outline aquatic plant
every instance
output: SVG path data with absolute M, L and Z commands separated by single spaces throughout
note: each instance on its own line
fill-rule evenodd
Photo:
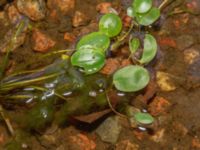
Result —
M 76 66 L 81 67 L 86 74 L 92 74 L 97 72 L 103 67 L 105 63 L 106 55 L 105 51 L 108 50 L 111 38 L 117 36 L 121 32 L 122 28 L 122 22 L 120 18 L 117 14 L 109 13 L 102 16 L 99 22 L 99 31 L 83 36 L 77 44 L 76 48 L 76 52 L 72 55 L 71 60 L 72 65 Z M 125 92 L 133 92 L 138 91 L 144 88 L 148 83 L 150 79 L 149 73 L 143 66 L 147 64 L 152 61 L 156 54 L 157 50 L 157 46 L 156 39 L 150 34 L 146 32 L 144 39 L 143 46 L 143 50 L 140 58 L 134 57 L 135 54 L 140 47 L 140 39 L 137 37 L 130 36 L 129 44 L 129 48 L 131 53 L 130 58 L 133 56 L 135 61 L 136 60 L 138 64 L 136 66 L 132 65 L 122 68 L 115 72 L 113 76 L 113 83 L 118 90 Z M 138 26 L 144 25 L 145 26 L 151 25 L 153 23 L 159 18 L 160 14 L 160 10 L 157 8 L 152 6 L 152 0 L 134 0 L 131 7 L 127 8 L 127 13 L 132 19 L 132 23 L 134 23 Z M 119 39 L 115 43 L 116 45 L 120 45 L 120 42 L 123 40 L 132 32 L 134 33 L 133 26 L 131 26 L 129 30 L 126 34 L 121 37 L 116 37 Z
M 83 113 L 87 113 L 92 110 L 92 106 L 98 106 L 102 108 L 109 105 L 112 110 L 117 113 L 110 102 L 107 93 L 108 91 L 113 89 L 125 92 L 136 92 L 145 88 L 148 84 L 150 80 L 150 74 L 145 67 L 156 57 L 157 47 L 156 39 L 147 30 L 140 32 L 142 26 L 148 26 L 146 28 L 157 20 L 160 14 L 159 9 L 152 6 L 152 0 L 135 0 L 130 8 L 127 9 L 127 14 L 132 17 L 131 25 L 126 33 L 122 28 L 122 21 L 118 15 L 114 13 L 109 13 L 102 16 L 99 22 L 99 30 L 84 36 L 79 40 L 75 47 L 76 49 L 71 56 L 64 55 L 54 63 L 40 70 L 26 72 L 22 72 L 10 76 L 2 80 L 0 86 L 0 95 L 3 100 L 9 100 L 10 103 L 15 103 L 15 100 L 23 100 L 26 104 L 34 102 L 37 103 L 30 109 L 25 121 L 28 125 L 29 128 L 41 128 L 52 121 L 54 119 L 61 124 L 63 119 L 66 120 L 71 115 Z M 133 63 L 119 69 L 112 75 L 112 83 L 105 77 L 100 77 L 101 81 L 96 79 L 97 72 L 99 72 L 104 66 L 106 61 L 107 53 L 111 52 L 115 52 L 120 45 L 125 43 L 126 38 L 130 40 L 128 42 L 130 51 L 130 55 L 127 59 Z M 55 109 L 53 106 L 58 99 L 64 101 L 64 105 L 58 110 L 57 115 L 54 115 Z M 139 115 L 138 120 L 143 123 L 152 122 L 152 118 L 143 115 Z M 69 50 L 63 50 L 50 54 L 56 54 L 65 52 Z M 94 94 L 88 95 L 93 89 L 97 89 Z M 73 100 L 65 96 L 71 95 L 73 92 Z M 146 117 L 150 121 L 145 121 Z M 95 74 L 94 77 L 90 74 Z

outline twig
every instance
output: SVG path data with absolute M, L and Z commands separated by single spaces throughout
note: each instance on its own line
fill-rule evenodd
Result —
M 16 135 L 15 134 L 14 130 L 9 119 L 9 118 L 6 117 L 3 111 L 3 108 L 0 104 L 0 113 L 7 126 L 8 129 L 12 136 Z

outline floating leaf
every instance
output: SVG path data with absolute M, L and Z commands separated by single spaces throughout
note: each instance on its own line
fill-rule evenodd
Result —
M 135 120 L 140 123 L 143 124 L 150 124 L 154 122 L 154 118 L 148 113 L 137 112 L 139 113 L 135 113 L 134 117 L 135 115 Z
M 119 70 L 114 74 L 113 78 L 113 82 L 116 88 L 121 91 L 128 92 L 133 92 L 138 91 L 144 88 L 148 83 L 150 79 L 148 71 L 144 68 L 140 66 L 136 66 L 130 65 L 131 66 L 127 66 Z
M 147 13 L 141 14 L 137 14 L 136 18 L 139 24 L 146 26 L 147 26 L 155 22 L 160 16 L 160 10 L 157 8 L 154 7 L 150 9 Z
M 88 74 L 96 73 L 97 72 L 104 66 L 105 62 L 105 56 L 101 51 L 103 50 L 98 50 L 90 48 L 91 49 L 82 49 L 78 51 L 77 51 L 72 55 L 71 60 L 72 65 L 77 66 L 83 68 L 85 73 Z
M 130 40 L 129 44 L 129 48 L 131 52 L 131 53 L 135 53 L 139 47 L 140 46 L 140 42 L 138 38 L 132 38 L 134 39 Z
M 78 43 L 76 47 L 76 50 L 78 50 L 82 49 L 82 47 L 89 45 L 93 47 L 95 47 L 99 48 L 104 51 L 108 48 L 110 44 L 110 40 L 109 37 L 104 34 L 103 34 L 99 32 L 94 32 L 92 33 L 91 33 L 82 37 Z
M 137 13 L 145 13 L 149 11 L 152 6 L 152 0 L 134 0 L 133 5 L 133 7 Z
M 144 48 L 142 56 L 140 60 L 138 61 L 143 64 L 148 63 L 154 58 L 157 52 L 157 44 L 156 40 L 152 35 L 148 34 L 145 35 L 144 44 Z
M 99 26 L 99 28 L 100 32 L 110 37 L 113 37 L 119 34 L 122 28 L 122 22 L 119 16 L 115 14 L 111 13 L 109 13 L 105 15 L 100 19 Z

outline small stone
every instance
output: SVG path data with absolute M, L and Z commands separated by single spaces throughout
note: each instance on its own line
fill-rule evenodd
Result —
M 117 116 L 113 116 L 115 117 L 110 117 L 105 120 L 97 129 L 96 132 L 100 137 L 102 141 L 107 142 L 113 144 L 115 144 L 117 141 L 122 128 L 120 124 L 119 123 L 119 117 Z
M 198 149 L 200 149 L 200 139 L 196 137 L 192 139 L 192 147 Z
M 22 16 L 14 5 L 10 5 L 10 7 L 9 5 L 7 9 L 8 17 L 9 19 L 12 24 L 14 24 L 18 22 L 22 17 Z
M 78 27 L 84 25 L 86 25 L 88 23 L 88 19 L 86 15 L 83 13 L 79 11 L 76 11 L 72 21 L 72 23 L 74 27 Z
M 71 33 L 66 32 L 64 35 L 64 40 L 72 43 L 75 43 L 76 39 L 76 37 Z
M 116 145 L 116 149 L 114 150 L 138 150 L 139 149 L 139 145 L 138 145 L 134 143 L 132 143 L 128 140 L 123 140 L 125 141 L 122 141 L 117 144 Z
M 98 4 L 96 8 L 97 11 L 102 14 L 105 14 L 110 12 L 111 4 L 112 3 L 107 2 L 103 2 L 99 4 Z
M 188 48 L 193 45 L 195 41 L 194 42 L 194 38 L 190 35 L 183 35 L 179 36 L 176 40 L 177 44 L 177 48 L 180 50 L 186 50 L 184 49 Z
M 192 47 L 193 48 L 191 48 L 184 50 L 184 61 L 188 64 L 193 64 L 197 59 L 198 58 L 200 57 L 200 54 L 198 50 Z
M 46 8 L 45 1 L 43 0 L 17 0 L 17 7 L 19 11 L 23 14 L 27 16 L 31 19 L 35 21 L 38 21 L 45 18 Z
M 157 131 L 154 135 L 150 137 L 151 140 L 157 143 L 162 143 L 164 140 L 165 129 L 161 129 Z
M 170 74 L 164 72 L 160 72 L 160 71 L 156 73 L 156 80 L 159 87 L 162 91 L 172 91 L 176 89 L 176 87 L 173 82 L 170 76 Z
M 58 10 L 59 13 L 62 13 L 62 15 L 65 15 L 69 14 L 69 13 L 74 11 L 75 5 L 75 0 L 48 0 L 47 5 L 50 10 Z
M 153 100 L 149 105 L 148 110 L 153 116 L 157 116 L 163 114 L 165 114 L 170 105 L 169 101 L 162 97 L 156 96 Z
M 33 48 L 35 51 L 42 52 L 46 52 L 56 44 L 56 42 L 46 35 L 39 30 L 38 29 L 34 29 L 33 31 L 32 38 L 33 44 Z

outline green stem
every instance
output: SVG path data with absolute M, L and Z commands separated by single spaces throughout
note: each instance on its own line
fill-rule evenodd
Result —
M 41 58 L 47 57 L 52 55 L 65 53 L 66 52 L 73 52 L 75 50 L 70 49 L 68 50 L 60 50 L 51 52 L 41 56 Z
M 18 82 L 5 84 L 1 85 L 0 90 L 1 91 L 9 90 L 13 89 L 17 87 L 22 87 L 27 85 L 33 83 L 45 80 L 52 78 L 53 78 L 59 75 L 61 73 L 56 73 L 46 76 L 41 77 L 34 79 L 22 81 Z
M 30 86 L 30 87 L 40 91 L 44 91 L 42 92 L 47 91 L 49 90 L 47 89 L 42 87 L 34 86 Z M 67 101 L 69 100 L 60 94 L 54 91 L 54 95 L 66 101 Z
M 132 31 L 133 27 L 135 24 L 134 20 L 133 22 L 132 20 L 131 25 L 129 29 L 125 34 L 118 38 L 118 40 L 114 43 L 113 43 L 111 47 L 111 51 L 115 51 L 121 44 L 130 33 Z

